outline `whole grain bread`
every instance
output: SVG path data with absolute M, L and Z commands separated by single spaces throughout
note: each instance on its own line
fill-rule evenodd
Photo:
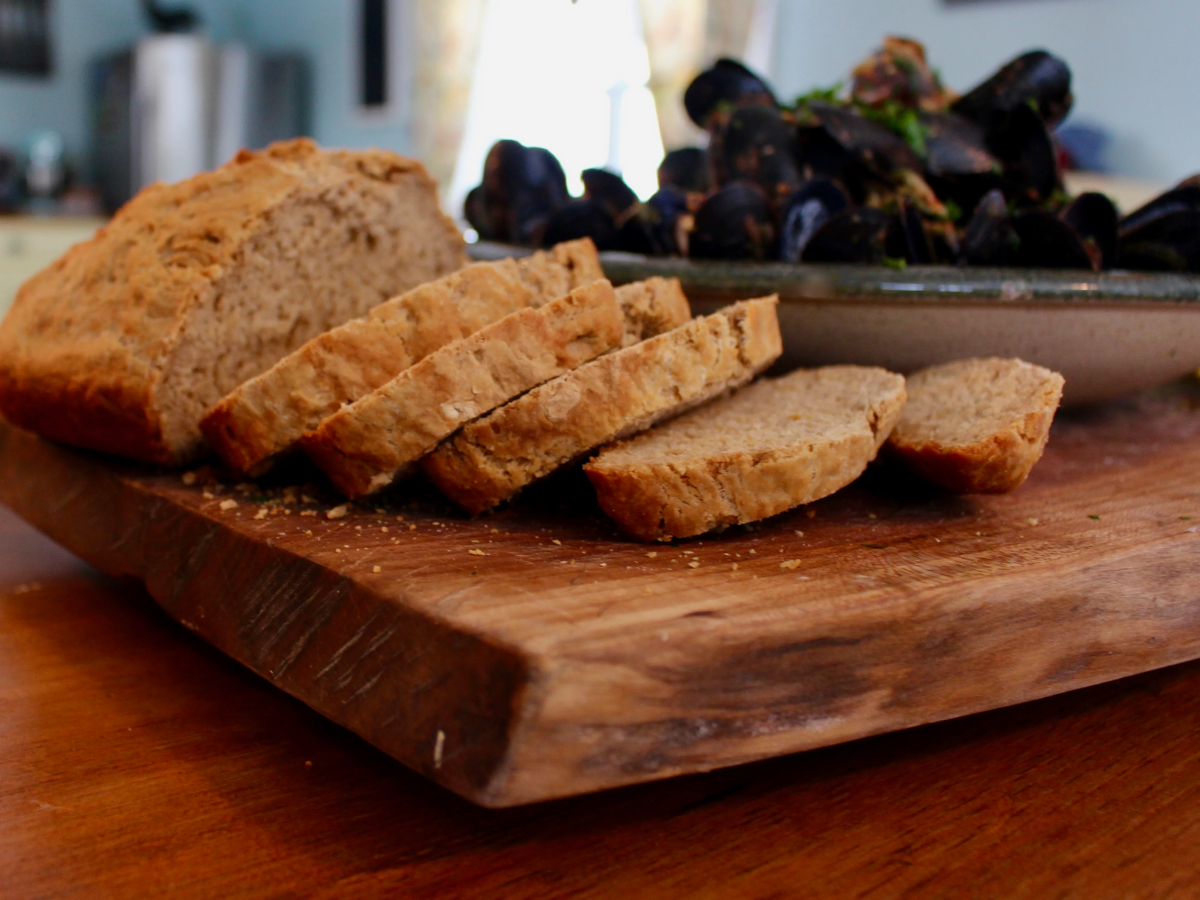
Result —
M 365 312 L 392 295 L 461 267 L 464 260 L 461 235 L 439 208 L 435 183 L 419 163 L 385 151 L 325 151 L 301 138 L 273 145 L 262 152 L 244 152 L 222 167 L 177 184 L 154 184 L 139 192 L 95 237 L 78 245 L 23 285 L 0 329 L 0 412 L 12 423 L 57 440 L 156 463 L 176 464 L 193 458 L 204 449 L 198 421 L 214 402 L 317 334 Z
M 987 358 L 962 360 L 921 370 L 908 378 L 909 401 L 889 441 L 889 450 L 929 481 L 954 491 L 968 493 L 991 493 L 1011 491 L 1023 483 L 1042 454 L 1065 381 L 1057 372 L 1016 359 Z
M 630 439 L 609 445 L 584 467 L 603 509 L 630 535 L 646 541 L 688 537 L 733 524 L 753 522 L 828 495 L 855 480 L 875 456 L 900 417 L 905 401 L 905 378 L 882 369 L 853 366 L 829 366 L 764 380 Z
M 625 333 L 624 319 L 611 284 L 604 279 L 576 289 L 566 296 L 539 307 L 518 310 L 466 338 L 443 346 L 374 391 L 326 418 L 317 429 L 301 438 L 300 446 L 346 496 L 356 498 L 385 488 L 456 429 L 520 394 L 620 345 Z
M 230 468 L 241 474 L 259 474 L 329 415 L 369 393 L 437 349 L 522 308 L 539 305 L 603 277 L 595 247 L 589 238 L 560 245 L 517 262 L 510 259 L 472 265 L 379 304 L 364 317 L 352 320 L 315 337 L 259 375 L 238 386 L 213 407 L 201 421 L 202 432 Z
M 465 427 L 422 460 L 421 467 L 439 489 L 471 513 L 482 512 L 515 495 L 523 487 L 606 442 L 641 430 L 746 383 L 781 355 L 782 347 L 776 311 L 777 296 L 739 302 L 708 316 L 697 318 L 671 331 L 604 356 L 540 386 Z
M 690 306 L 678 279 L 657 277 L 622 285 L 615 290 L 625 319 L 625 333 L 622 346 L 627 347 L 646 339 L 672 330 L 687 322 L 691 317 Z

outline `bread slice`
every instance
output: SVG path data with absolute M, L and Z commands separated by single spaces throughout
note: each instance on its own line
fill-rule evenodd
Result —
M 365 316 L 313 338 L 265 372 L 237 387 L 208 412 L 200 424 L 204 435 L 229 467 L 239 474 L 258 474 L 344 404 L 356 401 L 434 351 L 526 306 L 535 306 L 603 277 L 593 243 L 587 238 L 542 251 L 518 263 L 510 259 L 476 264 L 378 305 Z M 550 297 L 547 291 L 562 291 Z
M 600 358 L 544 384 L 467 426 L 422 460 L 422 469 L 447 496 L 472 513 L 482 512 L 513 496 L 523 487 L 603 443 L 637 432 L 749 381 L 778 357 L 782 348 L 776 310 L 777 296 L 739 302 L 708 316 L 694 319 L 671 331 Z
M 1061 398 L 1064 380 L 1059 373 L 1015 359 L 988 358 L 963 360 L 924 369 L 908 377 L 909 400 L 900 421 L 889 440 L 889 450 L 931 482 L 954 491 L 968 493 L 991 493 L 1011 491 L 1023 483 L 1043 452 L 1053 418 Z
M 214 402 L 317 334 L 361 314 L 391 296 L 459 268 L 464 263 L 462 236 L 439 209 L 436 185 L 419 163 L 385 151 L 323 151 L 309 140 L 278 143 L 261 152 L 243 152 L 222 167 L 177 184 L 154 184 L 141 191 L 93 238 L 78 245 L 23 285 L 0 329 L 0 412 L 13 424 L 68 443 L 160 464 L 180 464 L 205 450 L 198 423 Z
M 625 333 L 623 317 L 611 284 L 602 279 L 540 307 L 519 310 L 468 337 L 440 348 L 368 395 L 334 413 L 301 440 L 301 447 L 348 497 L 355 498 L 381 490 L 459 427 L 518 395 L 619 345 Z
M 691 316 L 690 305 L 677 278 L 652 277 L 646 280 L 623 285 L 615 290 L 625 318 L 625 335 L 621 346 L 626 347 L 674 329 L 690 320 Z
M 625 532 L 641 540 L 668 540 L 700 534 L 719 527 L 756 521 L 830 494 L 855 480 L 877 453 L 898 420 L 905 402 L 905 378 L 878 368 L 833 366 L 811 370 L 800 370 L 776 379 L 767 379 L 635 437 L 607 447 L 584 467 L 602 507 Z

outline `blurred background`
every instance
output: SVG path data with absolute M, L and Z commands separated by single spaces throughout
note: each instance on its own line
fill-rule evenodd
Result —
M 1073 69 L 1076 106 L 1059 133 L 1084 181 L 1095 172 L 1125 208 L 1200 169 L 1200 105 L 1195 96 L 1200 3 L 1187 0 L 430 0 L 0 0 L 0 310 L 20 281 L 91 230 L 140 186 L 156 179 L 177 180 L 218 164 L 241 148 L 304 133 L 329 146 L 384 147 L 421 158 L 438 178 L 448 210 L 457 215 L 493 141 L 506 137 L 550 149 L 561 161 L 575 192 L 579 170 L 597 165 L 619 172 L 640 197 L 650 196 L 663 151 L 703 140 L 682 112 L 681 93 L 695 74 L 720 55 L 738 58 L 772 82 L 780 99 L 839 82 L 890 33 L 920 39 L 947 86 L 964 91 L 1021 51 L 1041 46 L 1064 58 Z

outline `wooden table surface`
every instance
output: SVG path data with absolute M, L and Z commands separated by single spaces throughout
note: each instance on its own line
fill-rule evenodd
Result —
M 213 650 L 167 619 L 138 585 L 106 579 L 0 509 L 0 895 L 6 898 L 111 897 L 754 897 L 1195 897 L 1200 889 L 1200 663 L 1192 663 L 1012 708 L 724 771 L 504 811 L 479 809 L 410 772 Z

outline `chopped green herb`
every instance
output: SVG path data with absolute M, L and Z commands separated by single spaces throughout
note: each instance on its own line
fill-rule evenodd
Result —
M 905 258 L 901 257 L 895 257 L 885 256 L 883 260 L 883 264 L 888 267 L 902 272 L 907 266 L 907 262 Z
M 863 104 L 854 104 L 862 115 L 884 126 L 902 138 L 918 156 L 923 157 L 927 154 L 927 139 L 929 135 L 929 128 L 921 121 L 918 110 L 903 105 L 894 100 L 887 100 L 882 105 L 874 106 Z
M 833 104 L 837 104 L 842 102 L 839 96 L 842 92 L 844 86 L 844 82 L 839 82 L 832 86 L 825 88 L 815 88 L 796 97 L 793 106 L 797 108 L 808 105 L 814 102 L 823 102 Z
M 1100 520 L 1101 517 L 1098 515 L 1089 515 L 1088 518 L 1094 520 Z
M 1191 516 L 1179 516 L 1180 520 L 1189 521 L 1194 517 Z
M 956 223 L 962 218 L 962 209 L 952 198 L 945 202 L 946 215 L 949 220 Z
M 871 544 L 863 544 L 865 548 L 877 550 L 887 549 L 887 545 Z

